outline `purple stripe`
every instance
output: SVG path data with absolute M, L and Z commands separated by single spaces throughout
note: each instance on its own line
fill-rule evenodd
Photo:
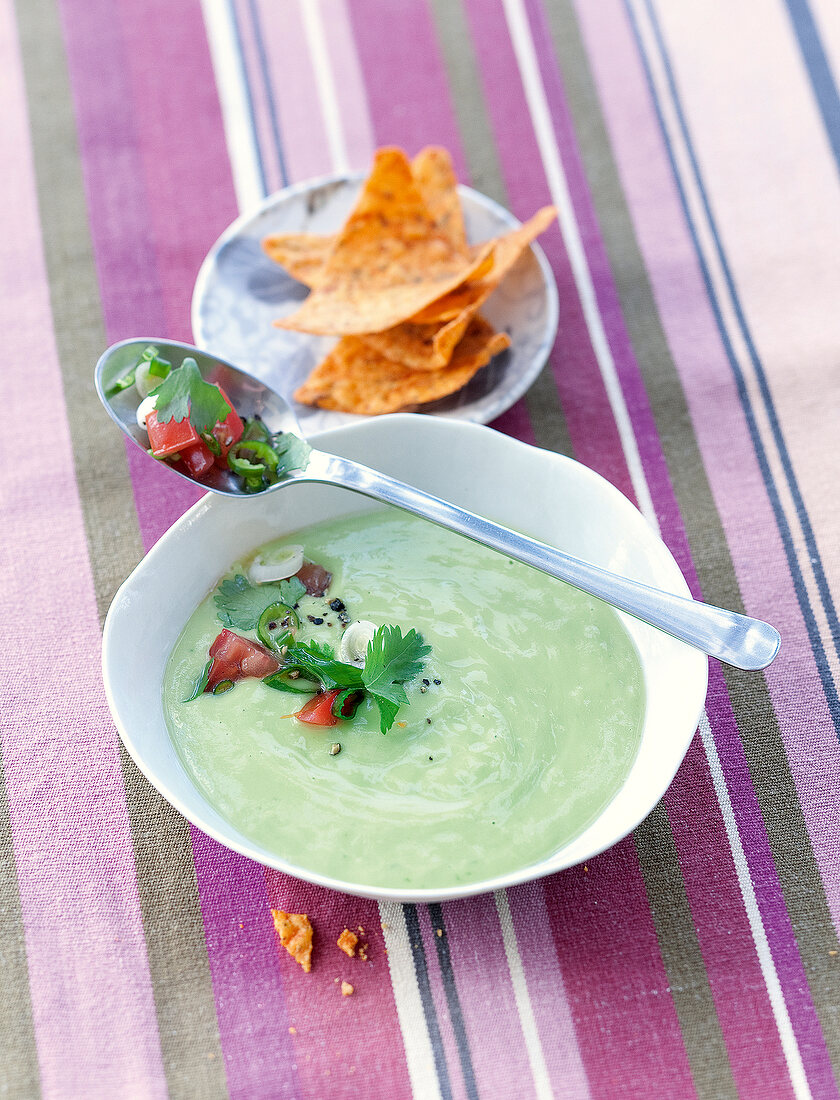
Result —
M 605 476 L 632 499 L 633 490 L 616 427 L 586 326 L 569 262 L 558 226 L 552 226 L 539 239 L 551 265 L 558 285 L 560 310 L 559 334 L 550 362 L 576 458 Z M 465 0 L 488 112 L 494 133 L 500 165 L 514 213 L 523 220 L 531 216 L 535 210 L 552 201 L 541 166 L 540 154 L 531 126 L 522 124 L 529 114 L 501 5 L 480 0 Z
M 234 213 L 218 105 L 201 102 L 212 92 L 213 82 L 198 5 L 182 5 L 162 23 L 152 7 L 138 3 L 124 4 L 124 41 L 111 44 L 114 50 L 125 48 L 124 64 L 101 68 L 86 54 L 103 46 L 103 28 L 114 28 L 113 10 L 74 1 L 67 35 L 80 105 L 101 104 L 109 113 L 108 124 L 126 136 L 118 157 L 98 139 L 106 121 L 78 110 L 88 187 L 98 200 L 91 207 L 91 224 L 102 285 L 106 326 L 110 340 L 138 332 L 188 337 L 189 298 L 194 275 L 207 248 Z M 261 1066 L 265 1076 L 295 1081 L 282 1030 L 284 1006 L 281 986 L 263 965 L 270 955 L 271 931 L 259 926 L 267 911 L 262 871 L 193 830 L 195 863 L 224 1057 L 234 1093 Z M 196 494 L 131 450 L 129 458 L 142 535 L 147 548 L 180 514 Z M 148 79 L 163 66 L 178 74 L 178 95 L 173 97 L 171 82 Z M 120 80 L 120 87 L 102 91 L 105 76 Z
M 536 445 L 536 440 L 525 400 L 521 398 L 517 403 L 500 416 L 495 419 L 491 425 L 494 429 L 532 445 Z
M 719 668 L 713 665 L 708 710 L 762 916 L 787 1005 L 809 1077 L 835 1092 L 829 1060 L 809 989 L 735 721 Z M 674 191 L 664 150 L 657 135 L 656 120 L 634 53 L 624 14 L 617 3 L 610 12 L 603 4 L 596 11 L 583 4 L 578 9 L 589 47 L 608 92 L 605 108 L 615 134 L 626 103 L 633 101 L 634 133 L 645 132 L 644 179 L 629 177 L 634 213 L 647 208 L 642 191 L 650 188 L 652 177 L 657 179 L 656 234 L 673 248 L 680 241 L 681 270 L 691 281 L 692 300 L 688 310 L 697 325 L 696 302 L 704 299 L 701 281 Z M 709 368 L 716 363 L 721 374 L 715 402 L 715 420 L 722 422 L 722 409 L 737 407 L 730 377 L 724 377 L 722 353 L 718 337 L 711 332 L 711 319 L 705 309 L 706 345 L 685 358 L 697 369 L 696 353 L 701 354 L 707 393 Z M 727 436 L 725 450 L 734 455 L 737 440 L 743 465 L 755 467 L 740 415 Z M 749 517 L 752 531 L 758 500 L 766 510 L 766 501 L 760 489 L 747 501 L 741 497 L 737 517 L 730 508 L 727 534 Z M 666 539 L 673 528 L 676 506 L 672 500 L 656 499 Z M 706 468 L 714 479 L 719 448 L 709 449 Z M 673 332 L 681 322 L 669 309 L 662 316 Z M 736 474 L 726 481 L 727 489 L 741 480 L 745 471 L 739 461 Z M 778 575 L 789 577 L 777 546 Z M 620 89 L 609 76 L 621 68 L 622 76 Z M 726 500 L 726 492 L 718 479 L 717 501 Z M 621 63 L 617 65 L 614 46 L 621 46 Z M 694 571 L 685 564 L 686 574 L 695 583 Z M 664 295 L 664 303 L 672 305 L 672 293 Z M 650 243 L 652 227 L 648 219 L 647 239 Z M 698 410 L 700 422 L 709 413 Z M 676 348 L 683 350 L 685 341 L 677 341 Z M 735 1003 L 731 1009 L 733 1017 L 740 1007 Z M 774 530 L 769 520 L 763 531 Z M 654 273 L 658 266 L 652 261 L 649 266 Z M 668 275 L 671 286 L 678 282 Z M 667 272 L 675 270 L 671 261 Z M 669 232 L 664 234 L 666 218 Z M 630 154 L 624 149 L 625 162 Z
M 308 884 L 269 869 L 266 878 L 270 906 L 290 912 L 309 914 L 315 930 L 311 973 L 306 974 L 289 956 L 272 934 L 285 982 L 289 1018 L 295 1030 L 294 1043 L 302 1096 L 313 1097 L 329 1096 L 330 1100 L 354 1100 L 358 1097 L 409 1097 L 411 1092 L 378 907 L 373 901 L 351 897 Z M 344 928 L 357 932 L 361 944 L 367 944 L 367 958 L 346 956 L 336 944 Z M 340 982 L 348 981 L 355 989 L 347 998 L 341 992 Z M 375 1055 L 378 1048 L 387 1053 L 381 1059 Z
M 282 970 L 279 966 L 263 867 L 228 850 L 195 828 L 191 828 L 194 858 L 197 867 L 207 950 L 218 1014 L 219 1027 L 230 1096 L 246 1100 L 264 1091 L 268 1080 L 279 1095 L 295 1095 L 299 1085 L 289 1024 Z
M 424 0 L 404 0 L 399 4 L 382 4 L 375 0 L 347 0 L 362 72 L 366 75 L 366 89 L 376 145 L 399 145 L 411 156 L 428 143 L 443 145 L 450 151 L 459 179 L 467 179 L 467 167 L 444 67 L 430 14 Z
M 582 866 L 545 879 L 544 890 L 554 942 L 572 1012 L 593 1097 L 611 1100 L 615 1097 L 646 1099 L 658 1096 L 690 1097 L 695 1095 L 689 1064 L 657 939 L 633 840 L 629 838 Z

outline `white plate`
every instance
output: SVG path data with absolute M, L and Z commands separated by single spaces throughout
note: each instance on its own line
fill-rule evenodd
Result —
M 363 176 L 322 178 L 286 189 L 268 198 L 256 211 L 240 216 L 216 242 L 199 271 L 192 302 L 192 325 L 195 343 L 256 375 L 291 401 L 305 435 L 365 418 L 301 406 L 291 396 L 333 344 L 335 339 L 277 329 L 271 322 L 296 310 L 309 291 L 265 255 L 260 243 L 265 236 L 283 232 L 333 233 L 340 228 L 354 205 Z M 558 324 L 557 290 L 551 269 L 540 247 L 532 245 L 481 310 L 494 327 L 511 335 L 511 347 L 491 361 L 458 393 L 421 407 L 424 413 L 485 423 L 500 415 L 525 393 L 543 367 L 553 344 Z M 516 228 L 520 223 L 500 205 L 470 188 L 459 187 L 468 239 L 475 244 Z
M 266 542 L 304 525 L 369 508 L 371 503 L 350 492 L 328 486 L 297 484 L 254 499 L 207 495 L 168 531 L 122 586 L 108 612 L 103 638 L 103 669 L 107 698 L 122 739 L 141 770 L 165 797 L 193 823 L 225 845 L 261 862 L 311 882 L 351 893 L 403 901 L 446 900 L 510 886 L 582 862 L 625 836 L 651 811 L 667 789 L 692 740 L 705 699 L 708 659 L 696 650 L 627 616 L 621 616 L 640 653 L 646 691 L 646 709 L 639 753 L 623 786 L 590 827 L 546 860 L 484 882 L 430 890 L 376 888 L 326 877 L 286 860 L 283 852 L 258 845 L 224 819 L 208 802 L 181 765 L 166 728 L 162 704 L 162 683 L 168 657 L 189 616 L 234 561 Z M 606 480 L 573 460 L 528 446 L 485 427 L 431 417 L 400 415 L 375 418 L 331 431 L 312 440 L 317 447 L 379 467 L 390 474 L 616 572 L 685 596 L 690 592 L 672 555 L 633 505 Z

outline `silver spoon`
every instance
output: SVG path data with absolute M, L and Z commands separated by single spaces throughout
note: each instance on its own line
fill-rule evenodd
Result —
M 270 492 L 296 482 L 318 482 L 337 485 L 420 516 L 563 581 L 614 606 L 724 662 L 746 670 L 759 670 L 770 664 L 780 647 L 780 633 L 767 623 L 657 589 L 621 577 L 540 542 L 507 529 L 356 462 L 312 449 L 305 470 L 291 472 L 263 492 Z M 147 346 L 153 345 L 177 367 L 187 355 L 194 357 L 205 380 L 221 385 L 241 417 L 260 416 L 269 431 L 301 432 L 294 415 L 285 400 L 258 380 L 235 367 L 190 345 L 150 338 L 123 341 L 110 347 L 98 361 L 95 378 L 98 395 L 116 424 L 146 452 L 149 441 L 135 419 L 139 396 L 134 386 L 107 397 L 115 382 L 131 369 Z M 218 494 L 247 495 L 235 474 L 215 467 L 207 479 L 196 484 Z M 187 474 L 173 468 L 173 472 L 191 481 Z

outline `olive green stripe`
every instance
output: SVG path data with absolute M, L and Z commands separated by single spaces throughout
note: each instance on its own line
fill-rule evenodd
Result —
M 0 1096 L 36 1098 L 40 1095 L 40 1074 L 33 1024 L 28 965 L 16 867 L 11 835 L 5 780 L 0 769 L 0 972 L 2 976 L 3 994 L 0 998 Z
M 496 150 L 496 145 L 484 99 L 470 29 L 461 0 L 432 0 L 431 4 L 438 38 L 453 96 L 455 111 L 472 185 L 504 206 L 509 207 L 509 198 Z M 572 455 L 572 445 L 549 361 L 526 395 L 525 400 L 537 444 L 544 448 L 568 455 Z
M 82 178 L 68 72 L 56 0 L 17 0 L 39 202 L 54 325 L 75 459 L 75 466 L 99 611 L 102 619 L 118 586 L 140 559 L 143 552 L 122 438 L 99 405 L 92 382 L 94 366 L 106 342 Z M 225 1097 L 227 1091 L 188 825 L 148 784 L 123 750 L 121 760 L 131 826 L 138 885 L 163 1061 L 171 1097 Z
M 664 804 L 660 802 L 653 812 L 636 829 L 634 835 L 656 935 L 698 1096 L 736 1099 L 737 1091 L 725 1042 L 709 984 L 707 972 L 691 913 L 676 847 Z
M 581 152 L 630 338 L 641 370 L 705 600 L 743 612 L 743 602 L 722 523 L 714 503 L 679 376 L 672 359 L 621 186 L 583 46 L 569 0 L 547 0 L 554 47 L 561 64 Z M 840 1010 L 836 998 L 836 970 L 829 952 L 838 949 L 838 942 L 769 693 L 764 678 L 723 665 L 723 672 L 788 910 L 835 1073 L 840 1074 Z
M 553 44 L 561 69 L 580 149 L 633 345 L 639 360 L 648 367 L 644 377 L 656 405 L 656 423 L 670 466 L 676 464 L 680 505 L 697 521 L 697 534 L 719 526 L 716 514 L 707 514 L 711 499 L 700 459 L 686 463 L 690 447 L 686 445 L 678 455 L 671 453 L 677 434 L 690 439 L 684 398 L 670 358 L 641 256 L 637 248 L 576 19 L 569 0 L 548 0 L 547 9 Z M 737 1091 L 687 896 L 678 854 L 666 812 L 661 804 L 635 832 L 635 839 L 662 956 L 694 1080 L 700 1095 L 734 1096 Z

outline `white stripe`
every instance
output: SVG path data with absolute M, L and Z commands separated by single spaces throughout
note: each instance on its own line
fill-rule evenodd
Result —
M 507 20 L 552 200 L 558 210 L 558 218 L 587 326 L 616 424 L 641 511 L 649 520 L 655 515 L 630 419 L 625 405 L 612 354 L 604 329 L 589 269 L 551 121 L 551 115 L 540 76 L 532 38 L 521 0 L 503 0 Z
M 221 107 L 223 123 L 238 207 L 241 212 L 253 208 L 265 197 L 260 168 L 258 150 L 248 102 L 246 79 L 243 60 L 237 46 L 237 36 L 229 0 L 201 0 L 202 9 Z
M 553 1100 L 553 1092 L 531 1004 L 506 890 L 499 890 L 494 893 L 511 980 L 532 1075 L 538 1100 Z
M 787 1063 L 795 1096 L 800 1100 L 810 1100 L 811 1095 L 800 1054 L 760 913 L 728 790 L 707 715 L 703 714 L 699 729 L 733 856 L 737 875 L 758 957 Z
M 381 901 L 379 905 L 380 918 L 387 951 L 391 979 L 404 1046 L 408 1071 L 414 1097 L 418 1100 L 440 1100 L 440 1091 L 431 1042 L 418 986 L 414 962 L 402 905 L 395 902 Z
M 320 0 L 299 0 L 301 14 L 314 71 L 333 170 L 337 173 L 349 173 L 350 167 L 335 84 L 328 54 L 320 4 Z
M 591 339 L 611 402 L 640 509 L 655 529 L 659 528 L 629 416 L 608 347 L 605 358 L 606 337 L 598 310 L 589 269 L 570 199 L 527 19 L 521 0 L 503 0 L 509 27 L 549 187 L 560 212 L 560 222 Z M 708 720 L 705 714 L 700 728 L 717 798 L 725 825 L 744 905 L 794 1090 L 799 1100 L 807 1100 L 810 1096 L 800 1054 L 767 938 L 725 780 L 717 754 Z

